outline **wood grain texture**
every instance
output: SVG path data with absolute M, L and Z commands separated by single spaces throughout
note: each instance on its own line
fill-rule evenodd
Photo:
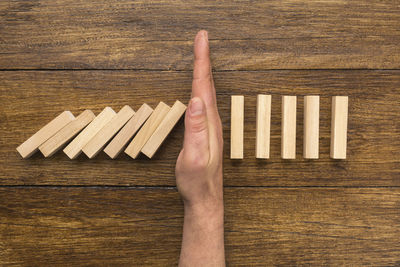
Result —
M 66 0 L 30 0 L 26 1 L 0 1 L 0 52 L 0 69 L 116 69 L 190 70 L 192 65 L 192 41 L 196 32 L 203 28 L 209 30 L 214 68 L 218 70 L 244 70 L 332 68 L 400 68 L 400 62 L 400 7 L 397 0 L 309 1 L 290 0 L 286 1 L 275 0 L 269 1 L 170 1 L 160 0 L 156 1 L 104 0 L 94 2 Z
M 77 188 L 38 187 L 34 188 L 19 187 L 15 188 L 0 188 L 0 231 L 2 235 L 0 243 L 0 264 L 9 264 L 37 266 L 50 265 L 67 265 L 176 266 L 179 255 L 183 217 L 183 207 L 179 196 L 174 188 L 101 188 L 97 187 Z M 386 188 L 279 188 L 225 188 L 225 233 L 227 266 L 304 265 L 358 266 L 375 265 L 395 266 L 400 263 L 400 245 L 398 241 L 400 228 L 400 189 Z
M 225 185 L 279 186 L 400 186 L 400 164 L 400 71 L 278 71 L 256 72 L 214 72 L 219 109 L 222 121 L 225 140 L 224 161 Z M 49 121 L 62 110 L 70 110 L 76 115 L 84 109 L 92 109 L 96 114 L 109 105 L 116 110 L 127 103 L 136 110 L 143 102 L 155 107 L 161 99 L 171 106 L 177 98 L 186 104 L 190 98 L 192 73 L 187 72 L 85 71 L 38 71 L 0 72 L 0 184 L 87 185 L 175 185 L 174 167 L 183 141 L 183 122 L 178 123 L 158 152 L 151 161 L 140 155 L 135 162 L 124 155 L 112 162 L 103 152 L 91 161 L 82 156 L 71 162 L 66 155 L 60 153 L 47 160 L 35 155 L 28 160 L 22 160 L 15 150 L 30 134 Z M 281 95 L 320 95 L 320 159 L 312 162 L 302 159 L 303 135 L 303 112 L 298 112 L 297 125 L 297 159 L 289 163 L 280 160 Z M 245 114 L 245 155 L 254 155 L 256 124 L 256 95 L 261 93 L 272 94 L 271 127 L 271 157 L 266 163 L 260 162 L 253 157 L 247 157 L 238 164 L 229 160 L 230 108 L 230 94 L 244 94 L 246 99 Z M 349 104 L 348 143 L 347 161 L 340 162 L 329 159 L 331 108 L 332 95 L 348 95 L 352 100 Z M 303 97 L 298 98 L 298 110 L 303 110 Z M 58 97 L 61 90 L 64 97 Z

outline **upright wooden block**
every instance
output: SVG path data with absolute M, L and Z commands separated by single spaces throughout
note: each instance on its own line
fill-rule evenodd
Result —
M 95 117 L 94 113 L 90 110 L 85 110 L 75 119 L 69 123 L 39 147 L 39 149 L 45 157 L 51 156 L 70 140 L 90 123 Z
M 256 138 L 256 158 L 263 159 L 268 159 L 270 156 L 270 133 L 271 111 L 271 95 L 257 95 L 257 107 Z
M 296 159 L 296 116 L 297 96 L 282 96 L 282 128 L 281 155 L 283 159 Z
M 346 159 L 347 139 L 348 110 L 348 96 L 334 96 L 332 99 L 332 110 L 331 133 L 331 149 L 330 154 L 331 158 L 336 159 Z
M 80 155 L 83 147 L 98 133 L 96 132 L 100 131 L 115 115 L 116 117 L 116 112 L 110 107 L 106 107 L 80 134 L 66 147 L 64 148 L 64 152 L 70 159 L 74 159 Z
M 111 138 L 120 130 L 135 113 L 133 109 L 127 105 L 126 105 L 99 131 L 97 133 L 83 148 L 82 151 L 90 158 L 95 157 L 104 147 Z
M 159 125 L 171 108 L 163 102 L 160 102 L 154 110 L 151 115 L 137 134 L 132 141 L 125 150 L 125 153 L 134 159 L 137 157 L 143 147 Z
M 40 145 L 41 145 L 60 130 L 70 122 L 75 119 L 74 115 L 69 111 L 64 111 L 33 135 L 17 148 L 18 153 L 24 158 L 28 158 L 37 151 Z
M 184 113 L 186 109 L 186 105 L 177 100 L 171 108 L 157 128 L 149 139 L 143 147 L 141 151 L 144 154 L 151 159 L 155 153 L 161 145 L 173 128 Z
M 303 153 L 303 157 L 307 159 L 319 159 L 319 124 L 320 96 L 304 96 L 304 126 Z
M 243 159 L 243 143 L 244 121 L 244 96 L 237 95 L 233 95 L 231 98 L 231 155 L 231 159 Z
M 113 159 L 117 157 L 129 141 L 153 112 L 153 109 L 148 105 L 144 103 L 139 109 L 136 113 L 126 124 L 107 146 L 103 151 Z

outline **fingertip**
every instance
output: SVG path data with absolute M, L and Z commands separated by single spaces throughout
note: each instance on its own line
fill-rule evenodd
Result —
M 208 49 L 209 51 L 208 44 L 208 32 L 204 30 L 202 30 L 198 32 L 195 38 L 194 48 L 195 58 L 201 59 L 202 58 L 207 58 L 208 56 Z

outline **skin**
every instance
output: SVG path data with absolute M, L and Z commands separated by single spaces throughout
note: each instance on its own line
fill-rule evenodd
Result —
M 179 155 L 176 166 L 176 182 L 184 203 L 184 220 L 182 244 L 179 266 L 225 266 L 224 239 L 224 223 L 222 157 L 223 146 L 222 127 L 217 107 L 216 94 L 211 69 L 208 36 L 207 31 L 201 31 L 195 36 L 194 53 L 194 64 L 192 88 L 192 98 L 189 103 L 185 118 L 185 132 L 183 148 Z

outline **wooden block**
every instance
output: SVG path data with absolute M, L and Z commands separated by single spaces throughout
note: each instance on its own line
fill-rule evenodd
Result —
M 148 105 L 144 103 L 130 120 L 126 124 L 107 146 L 103 151 L 113 159 L 117 157 L 129 141 L 135 134 L 140 128 L 152 113 L 153 109 Z
M 126 105 L 106 124 L 106 125 L 102 127 L 90 141 L 83 147 L 82 151 L 90 158 L 95 157 L 104 147 L 111 138 L 120 130 L 135 113 L 133 109 L 130 106 Z
M 282 137 L 281 146 L 281 155 L 283 159 L 296 159 L 296 114 L 297 96 L 282 96 L 282 128 L 281 139 Z
M 332 110 L 331 133 L 331 147 L 330 154 L 331 158 L 336 159 L 346 159 L 347 135 L 348 113 L 348 96 L 334 96 L 332 99 Z
M 115 116 L 116 116 L 116 112 L 110 107 L 106 107 L 80 134 L 66 147 L 64 148 L 64 152 L 70 159 L 74 159 L 80 155 L 83 147 L 97 134 L 97 133 L 103 127 Z
M 303 157 L 307 159 L 319 159 L 319 120 L 320 100 L 320 96 L 304 96 L 304 126 L 303 149 Z
M 233 95 L 231 98 L 231 155 L 230 153 L 231 159 L 243 159 L 243 142 L 244 120 L 244 96 L 237 95 Z
M 125 150 L 125 153 L 134 159 L 137 157 L 143 147 L 159 125 L 171 108 L 163 102 L 160 102 L 154 110 L 152 114 L 148 119 L 132 141 Z
M 152 158 L 155 153 L 161 145 L 176 124 L 185 112 L 187 106 L 177 100 L 166 115 L 162 121 L 151 136 L 141 150 L 141 152 L 147 156 L 147 157 Z
M 28 158 L 37 151 L 40 145 L 41 145 L 60 130 L 70 122 L 75 119 L 74 115 L 69 111 L 64 111 L 59 115 L 47 124 L 18 147 L 17 148 L 18 153 L 24 158 Z
M 259 94 L 261 95 L 257 95 L 257 111 L 256 134 L 256 158 L 264 159 L 268 159 L 270 156 L 270 133 L 271 111 L 271 95 L 263 95 Z
M 49 139 L 39 147 L 39 149 L 45 157 L 51 156 L 55 153 L 64 145 L 83 129 L 92 121 L 95 117 L 94 113 L 90 110 L 85 110 L 77 117 L 69 123 Z

